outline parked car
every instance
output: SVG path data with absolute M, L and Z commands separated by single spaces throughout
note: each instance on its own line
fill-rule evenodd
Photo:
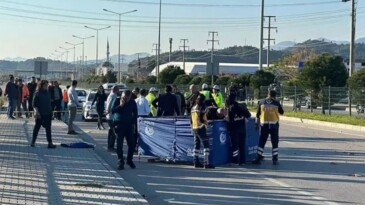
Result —
M 127 89 L 127 86 L 125 84 L 121 83 L 106 83 L 102 85 L 104 88 L 105 89 L 110 89 L 115 86 L 117 86 L 121 92 L 122 91 L 123 91 Z
M 78 108 L 82 108 L 82 106 L 85 102 L 87 94 L 86 90 L 82 89 L 76 89 L 76 91 L 78 95 L 78 101 L 80 105 Z
M 318 106 L 315 100 L 309 96 L 308 96 L 306 97 L 305 98 L 305 106 L 308 110 L 309 109 L 312 107 L 314 109 L 316 109 Z
M 363 105 L 358 104 L 357 103 L 356 108 L 358 114 L 364 113 L 364 111 L 365 109 Z
M 340 99 L 338 103 L 344 104 L 348 104 L 349 102 L 349 97 L 344 98 Z
M 93 101 L 96 94 L 97 90 L 91 90 L 86 97 L 86 100 L 83 105 L 82 114 L 82 120 L 86 121 L 90 120 L 94 120 L 98 117 L 96 109 L 96 105 L 95 103 L 92 107 L 91 105 Z M 109 96 L 110 92 L 110 90 L 105 90 L 106 95 Z M 106 106 L 106 101 L 105 103 L 105 108 Z M 103 113 L 105 114 L 105 112 Z M 105 115 L 103 116 L 105 117 Z

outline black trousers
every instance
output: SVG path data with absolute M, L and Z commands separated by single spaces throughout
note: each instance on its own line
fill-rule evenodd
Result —
M 111 149 L 109 148 L 114 148 L 116 139 L 116 135 L 114 122 L 113 120 L 109 120 L 107 121 L 109 126 L 108 137 L 108 148 Z
M 245 160 L 245 144 L 246 140 L 245 127 L 239 126 L 233 126 L 229 128 L 229 133 L 231 138 L 232 146 L 232 155 L 233 163 L 243 163 Z
M 33 103 L 32 105 L 33 101 L 33 95 L 30 95 L 28 99 L 27 98 L 28 104 L 28 110 L 30 114 L 30 116 L 33 116 L 33 112 L 32 114 L 33 110 Z
M 123 153 L 123 148 L 124 138 L 126 139 L 128 147 L 127 158 L 127 162 L 129 162 L 133 160 L 133 156 L 135 144 L 135 141 L 133 133 L 133 125 L 134 124 L 121 122 L 121 123 L 118 124 L 117 129 L 117 153 L 119 164 L 124 164 Z
M 97 109 L 98 119 L 97 125 L 98 127 L 103 126 L 103 118 L 102 120 L 104 113 L 104 108 L 103 107 L 101 108 L 97 107 L 96 111 Z
M 41 116 L 41 118 L 35 120 L 35 125 L 33 131 L 33 136 L 32 143 L 35 143 L 40 129 L 42 125 L 45 128 L 47 141 L 48 141 L 48 144 L 52 144 L 51 126 L 52 120 L 52 115 L 47 115 L 45 116 Z
M 193 129 L 194 139 L 194 152 L 193 154 L 195 163 L 199 161 L 199 152 L 201 147 L 201 143 L 203 144 L 204 152 L 204 162 L 205 164 L 209 164 L 209 156 L 210 152 L 209 143 L 209 139 L 207 135 L 206 134 L 206 129 L 204 126 L 203 128 L 197 129 Z
M 53 101 L 53 105 L 52 109 L 55 111 L 56 111 L 54 115 L 56 119 L 61 120 L 61 99 L 57 100 L 55 100 Z
M 261 156 L 263 155 L 264 149 L 264 148 L 265 147 L 269 134 L 271 138 L 272 148 L 272 156 L 273 160 L 277 160 L 278 158 L 278 154 L 279 148 L 278 150 L 279 140 L 279 124 L 277 123 L 278 124 L 268 125 L 270 124 L 261 125 L 260 130 L 260 135 L 259 146 L 257 152 L 258 155 Z

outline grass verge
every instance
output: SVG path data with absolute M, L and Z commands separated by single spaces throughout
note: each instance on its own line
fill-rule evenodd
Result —
M 327 122 L 338 123 L 347 124 L 352 125 L 365 126 L 365 118 L 356 116 L 341 115 L 335 114 L 329 115 L 325 115 L 318 113 L 299 112 L 289 111 L 285 111 L 285 116 L 289 117 L 293 117 L 305 119 L 315 120 Z
M 293 111 L 285 111 L 285 112 L 284 116 L 305 119 L 314 120 L 326 122 L 337 123 L 347 124 L 350 125 L 365 126 L 365 118 L 361 117 L 355 116 L 357 114 L 353 113 L 353 116 L 343 115 L 334 114 L 330 115 L 324 115 L 320 113 L 314 113 L 298 111 L 297 112 Z M 257 111 L 255 106 L 248 106 L 248 108 L 251 112 L 255 112 Z

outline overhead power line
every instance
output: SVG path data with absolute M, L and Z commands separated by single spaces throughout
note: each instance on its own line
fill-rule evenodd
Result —
M 0 1 L 8 4 L 19 5 L 23 7 L 25 6 L 40 9 L 44 9 L 58 11 L 62 11 L 63 13 L 67 12 L 76 13 L 81 14 L 79 13 L 85 14 L 101 16 L 111 16 L 110 14 L 98 12 L 94 12 L 79 10 L 75 10 L 67 8 L 62 8 L 45 6 L 38 4 L 39 5 L 20 2 L 4 0 Z M 162 18 L 165 19 L 179 19 L 200 20 L 202 19 L 207 20 L 240 20 L 244 19 L 247 20 L 255 20 L 258 18 L 256 17 L 203 17 L 186 17 L 166 16 Z M 337 14 L 340 12 L 348 12 L 348 10 L 346 9 L 338 9 L 336 10 L 331 10 L 318 12 L 300 13 L 293 15 L 283 15 L 280 17 L 299 17 L 310 16 L 318 14 L 320 16 L 328 14 Z M 149 19 L 158 18 L 155 16 L 139 16 L 132 15 L 124 17 L 127 18 L 145 18 Z M 358 9 L 363 8 L 365 7 L 358 7 Z
M 209 4 L 193 3 L 195 4 L 189 3 L 166 3 L 166 2 L 162 4 L 165 6 L 186 7 L 212 7 L 227 8 L 248 7 L 260 7 L 260 5 L 258 4 Z M 301 6 L 325 5 L 334 4 L 339 4 L 340 2 L 336 0 L 328 0 L 326 1 L 315 2 L 301 3 L 295 3 L 275 4 L 268 4 L 264 6 L 269 7 L 281 7 L 292 6 L 296 7 Z M 160 3 L 150 1 L 130 0 L 103 0 L 105 1 L 109 1 L 116 2 L 134 4 L 153 5 L 157 5 Z

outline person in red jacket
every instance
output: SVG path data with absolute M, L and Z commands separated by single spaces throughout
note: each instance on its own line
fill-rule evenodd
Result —
M 22 79 L 19 79 L 18 84 L 18 85 L 20 88 L 21 89 L 20 104 L 23 109 L 24 113 L 25 111 L 26 118 L 29 118 L 28 108 L 27 104 L 29 96 L 29 92 L 28 87 L 24 84 Z M 21 109 L 19 109 L 18 117 L 19 116 L 21 116 Z

